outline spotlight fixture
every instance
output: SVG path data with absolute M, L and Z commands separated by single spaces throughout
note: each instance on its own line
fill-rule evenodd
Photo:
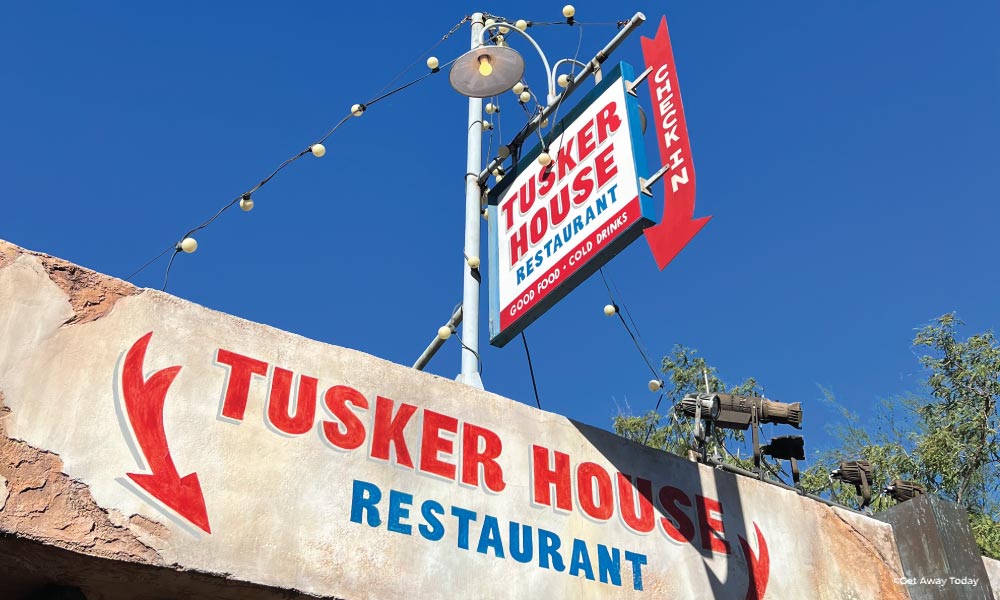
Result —
M 871 494 L 870 483 L 873 478 L 873 470 L 871 464 L 865 460 L 856 460 L 858 461 L 840 462 L 838 468 L 830 472 L 830 478 L 839 480 L 845 483 L 854 485 L 858 494 L 861 498 L 861 508 L 868 506 L 871 502 Z
M 706 394 L 687 395 L 676 407 L 676 411 L 688 417 L 695 417 L 697 421 L 705 420 L 710 427 L 740 430 L 752 429 L 754 456 L 754 460 L 759 476 L 763 477 L 760 459 L 759 425 L 765 423 L 790 425 L 800 429 L 802 421 L 801 403 L 785 403 L 760 397 L 729 394 Z M 704 448 L 705 442 L 700 425 L 696 425 L 696 437 Z M 706 374 L 706 390 L 709 388 Z M 709 408 L 711 404 L 711 410 L 699 410 Z
M 903 502 L 909 500 L 926 493 L 926 489 L 921 485 L 915 482 L 897 479 L 892 481 L 884 490 L 883 493 L 889 496 L 897 502 Z
M 789 460 L 791 464 L 792 479 L 794 484 L 798 485 L 800 477 L 797 460 L 805 460 L 804 445 L 804 440 L 803 436 L 797 435 L 774 436 L 770 443 L 760 448 L 760 453 L 766 455 L 770 456 L 776 460 Z

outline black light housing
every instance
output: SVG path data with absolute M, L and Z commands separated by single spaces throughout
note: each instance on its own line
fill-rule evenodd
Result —
M 885 489 L 884 493 L 888 495 L 897 502 L 903 502 L 909 500 L 926 493 L 926 489 L 921 485 L 915 482 L 897 479 L 892 481 Z
M 873 470 L 871 464 L 865 460 L 843 462 L 839 463 L 838 468 L 831 472 L 830 478 L 839 480 L 849 484 L 855 485 L 857 492 L 862 499 L 861 506 L 863 508 L 869 505 L 871 501 L 871 494 L 870 483 L 873 477 Z

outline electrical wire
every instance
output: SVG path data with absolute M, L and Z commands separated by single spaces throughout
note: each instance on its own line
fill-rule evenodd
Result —
M 523 330 L 521 331 L 521 337 L 525 350 L 529 368 L 529 370 L 537 407 L 541 409 L 538 391 L 530 353 Z
M 616 314 L 632 340 L 647 366 L 651 371 L 654 377 L 659 379 L 660 375 L 653 366 L 645 351 L 640 344 L 636 336 L 632 331 L 628 324 L 622 316 L 621 312 L 617 308 L 618 304 L 615 300 L 614 294 L 612 292 L 602 267 L 600 273 L 604 282 L 613 306 L 616 306 L 615 314 Z M 622 305 L 624 308 L 624 301 Z
M 233 206 L 245 199 L 249 200 L 251 196 L 272 180 L 278 173 L 297 160 L 310 153 L 314 145 L 323 143 L 344 124 L 352 118 L 353 113 L 347 115 L 339 121 L 318 140 L 303 150 L 279 164 L 274 170 L 246 192 L 234 198 L 220 209 L 211 217 L 197 226 L 187 231 L 180 239 L 182 240 L 207 227 Z M 436 73 L 451 64 L 458 59 L 454 59 L 425 74 L 386 93 L 381 93 L 367 102 L 359 105 L 362 111 L 382 100 L 400 92 Z M 129 281 L 134 277 L 156 262 L 173 248 L 174 253 L 169 260 L 165 271 L 163 287 L 160 289 L 165 291 L 169 278 L 170 272 L 177 254 L 181 249 L 175 245 L 166 249 L 127 276 L 124 281 Z M 445 39 L 466 21 L 463 20 L 441 40 Z

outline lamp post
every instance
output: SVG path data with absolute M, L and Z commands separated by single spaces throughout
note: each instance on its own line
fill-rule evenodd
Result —
M 552 67 L 537 42 L 525 30 L 527 23 L 495 22 L 486 27 L 483 12 L 471 15 L 471 49 L 453 62 L 449 77 L 451 85 L 459 93 L 469 98 L 467 168 L 465 177 L 466 199 L 462 304 L 413 366 L 421 370 L 460 322 L 463 329 L 461 371 L 457 380 L 468 385 L 484 389 L 480 374 L 479 339 L 480 288 L 481 276 L 479 270 L 481 249 L 480 224 L 483 188 L 491 171 L 504 163 L 505 155 L 493 158 L 484 170 L 482 160 L 482 140 L 483 98 L 495 96 L 511 89 L 523 77 L 524 61 L 518 52 L 504 45 L 487 45 L 484 41 L 489 30 L 503 27 L 524 37 L 538 53 L 545 68 L 548 86 L 545 106 L 520 131 L 507 146 L 514 147 L 523 143 L 575 88 L 590 75 L 599 73 L 601 65 L 629 34 L 645 21 L 643 13 L 637 13 L 623 25 L 617 35 L 587 64 L 571 59 L 561 59 Z M 565 88 L 561 94 L 556 94 L 557 70 L 561 64 L 575 64 L 582 68 L 574 77 L 565 76 L 557 81 Z M 569 24 L 573 24 L 574 9 L 569 5 L 562 10 Z

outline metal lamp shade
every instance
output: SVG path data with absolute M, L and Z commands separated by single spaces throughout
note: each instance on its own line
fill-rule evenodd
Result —
M 467 97 L 484 98 L 498 95 L 509 90 L 522 78 L 524 70 L 524 61 L 518 52 L 506 46 L 484 46 L 469 51 L 457 59 L 452 66 L 449 77 L 451 86 L 459 93 Z M 481 56 L 488 56 L 493 72 L 487 76 L 480 74 L 479 69 Z

